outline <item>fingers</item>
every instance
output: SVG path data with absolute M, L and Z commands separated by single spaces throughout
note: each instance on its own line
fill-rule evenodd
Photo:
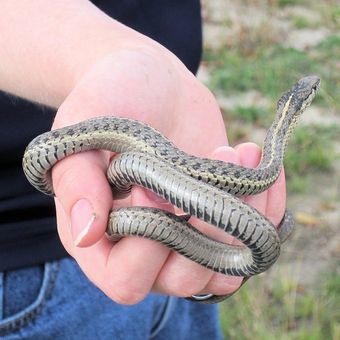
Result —
M 107 260 L 107 270 L 110 275 L 110 291 L 114 296 L 116 301 L 129 304 L 138 302 L 144 298 L 151 290 L 154 283 L 169 255 L 170 250 L 164 246 L 154 241 L 136 237 L 124 237 L 113 247 Z M 152 195 L 142 188 L 133 186 L 129 205 L 136 206 L 158 207 L 164 210 L 173 210 L 170 204 L 158 198 L 154 200 Z
M 241 277 L 231 276 L 217 273 L 213 273 L 209 281 L 206 285 L 199 293 L 202 294 L 211 293 L 217 295 L 223 295 L 230 294 L 237 290 L 241 284 L 243 278 Z M 241 164 L 239 155 L 234 148 L 227 146 L 223 146 L 218 148 L 214 151 L 212 155 L 213 159 L 217 159 L 237 164 Z M 219 241 L 230 244 L 240 244 L 235 238 L 230 235 L 223 232 L 216 228 L 213 228 L 215 235 L 211 233 L 210 236 Z M 201 231 L 206 233 L 206 231 L 202 230 Z
M 54 185 L 57 198 L 56 202 L 58 225 L 58 231 L 63 244 L 67 250 L 76 260 L 84 272 L 92 282 L 102 289 L 112 300 L 124 304 L 130 304 L 137 303 L 149 293 L 160 269 L 168 256 L 169 250 L 153 241 L 131 237 L 122 238 L 116 245 L 108 239 L 105 234 L 109 212 L 112 207 L 112 201 L 111 192 L 105 175 L 106 163 L 97 152 L 90 152 L 79 155 L 75 155 L 60 162 L 53 170 Z M 156 205 L 145 196 L 141 205 Z M 142 189 L 132 189 L 137 191 Z
M 284 214 L 286 203 L 286 189 L 284 173 L 284 168 L 281 172 L 275 183 L 267 190 L 256 195 L 245 197 L 244 201 L 259 211 L 269 219 L 276 227 L 280 222 Z M 239 156 L 241 164 L 246 167 L 255 168 L 259 163 L 261 159 L 261 149 L 256 145 L 252 143 L 244 143 L 234 147 Z
M 89 278 L 92 281 L 99 286 L 103 282 L 108 281 L 105 278 L 105 268 L 107 259 L 113 244 L 105 237 L 103 237 L 92 246 L 82 248 L 75 245 L 73 241 L 72 232 L 71 228 L 68 228 L 70 218 L 57 198 L 56 201 L 58 229 L 59 235 L 64 246 L 71 256 L 75 258 L 82 269 Z
M 278 178 L 271 188 L 269 188 L 267 192 L 267 204 L 266 208 L 265 215 L 275 226 L 278 226 L 282 219 L 284 215 L 286 207 L 286 184 L 285 180 L 284 167 L 282 170 Z
M 267 217 L 270 221 L 276 225 L 279 223 L 282 218 L 285 208 L 285 184 L 283 170 L 276 182 L 269 190 L 253 196 L 245 197 L 245 201 Z M 238 145 L 235 149 L 227 147 L 222 147 L 217 149 L 213 155 L 217 158 L 226 161 L 231 161 L 246 167 L 255 168 L 259 163 L 261 159 L 261 149 L 256 145 L 252 143 L 246 143 Z M 200 293 L 210 293 L 220 295 L 229 294 L 238 289 L 242 281 L 242 278 L 223 275 L 216 273 L 211 276 L 205 287 L 203 287 Z M 232 244 L 238 244 L 238 241 L 229 237 L 223 236 L 224 237 L 218 236 L 215 232 L 214 238 L 226 242 L 226 241 Z M 203 224 L 199 222 L 198 228 L 206 234 L 209 235 L 209 229 L 203 228 Z M 209 236 L 212 236 L 211 231 Z
M 63 209 L 68 219 L 67 224 L 62 224 L 59 230 L 66 247 L 68 251 L 72 253 L 72 246 L 89 246 L 101 239 L 106 229 L 107 219 L 112 203 L 112 194 L 105 175 L 106 163 L 105 158 L 101 156 L 99 152 L 87 152 L 68 157 L 55 165 L 52 172 L 53 184 L 56 196 L 59 202 L 58 209 Z
M 172 252 L 161 270 L 153 288 L 155 291 L 164 292 L 168 292 L 168 294 L 183 296 L 189 296 L 201 293 L 228 294 L 237 289 L 242 280 L 241 278 L 228 276 L 216 273 L 197 264 L 179 254 Z M 194 225 L 201 232 L 217 240 L 227 243 L 233 243 L 233 237 L 212 226 L 197 219 L 191 218 L 190 223 Z M 231 148 L 226 146 L 216 149 L 212 156 L 217 159 L 238 163 L 238 157 L 235 151 Z
M 159 291 L 167 294 L 188 295 L 191 291 L 195 293 L 202 288 L 213 274 L 188 260 L 185 260 L 184 268 L 189 267 L 181 272 L 183 258 L 173 261 L 174 265 L 166 266 L 173 254 L 168 249 L 152 241 L 130 237 L 125 238 L 114 244 L 105 237 L 105 232 L 109 211 L 113 204 L 110 189 L 106 179 L 107 155 L 101 152 L 88 152 L 80 155 L 74 155 L 58 163 L 53 170 L 53 180 L 55 192 L 57 196 L 57 213 L 59 234 L 66 249 L 76 260 L 88 277 L 110 297 L 117 302 L 129 304 L 138 302 L 159 282 Z M 193 153 L 206 154 L 217 141 L 226 141 L 224 126 L 216 102 L 205 91 L 194 88 L 184 81 L 177 81 L 177 71 L 167 67 L 154 67 L 155 63 L 153 59 L 143 57 L 134 70 L 128 55 L 103 62 L 95 67 L 78 83 L 60 109 L 54 126 L 64 126 L 97 115 L 104 115 L 109 112 L 147 122 L 164 133 L 179 145 Z M 170 207 L 154 201 L 142 190 L 134 187 L 129 204 L 155 206 L 165 209 Z M 188 129 L 192 124 L 192 112 L 196 112 L 196 107 L 199 112 L 196 121 L 195 129 Z M 196 138 L 202 131 L 203 126 L 209 131 L 214 129 L 214 133 L 207 132 L 203 138 Z M 181 280 L 184 276 L 189 288 L 181 287 Z M 214 112 L 207 121 L 205 112 Z M 161 273 L 169 270 L 170 274 L 163 277 Z M 169 279 L 169 284 L 164 284 L 164 279 Z M 199 282 L 196 287 L 191 281 Z M 149 86 L 144 86 L 147 78 Z M 195 280 L 190 280 L 190 275 L 194 276 Z M 136 60 L 134 54 L 131 59 Z
M 236 146 L 235 149 L 239 156 L 240 164 L 246 167 L 251 168 L 255 168 L 259 164 L 261 157 L 261 150 L 256 144 L 252 143 L 243 143 Z M 255 195 L 244 197 L 244 201 L 256 209 L 263 214 L 265 214 L 267 202 L 268 193 L 269 192 L 265 191 Z
M 104 235 L 108 216 L 112 203 L 111 192 L 105 176 L 106 158 L 97 152 L 89 152 L 80 156 L 75 155 L 57 164 L 53 172 L 54 185 L 58 199 L 57 206 L 59 231 L 62 241 L 66 248 L 79 264 L 88 277 L 110 297 L 117 302 L 125 304 L 132 304 L 141 300 L 152 290 L 171 295 L 186 296 L 202 293 L 212 293 L 218 295 L 230 294 L 240 286 L 242 278 L 223 275 L 215 273 L 152 241 L 131 237 L 126 237 L 114 245 Z M 260 157 L 260 149 L 252 144 L 245 144 L 237 147 L 236 151 L 228 147 L 219 148 L 214 153 L 214 158 L 240 163 L 245 166 L 253 167 L 258 164 Z M 166 210 L 171 210 L 171 206 L 154 197 L 142 189 L 135 187 L 133 191 L 129 204 L 159 207 Z M 275 204 L 268 203 L 268 195 L 275 195 L 275 189 L 273 192 L 263 193 L 249 200 L 257 209 L 264 213 L 269 212 L 274 216 L 282 209 L 277 209 Z M 233 238 L 217 229 L 200 221 L 191 219 L 197 228 L 207 235 L 224 242 L 234 242 Z M 278 185 L 278 191 L 285 184 L 282 176 Z M 283 205 L 278 198 L 274 203 Z
M 216 275 L 214 272 L 203 267 L 153 241 L 131 237 L 127 237 L 122 239 L 111 248 L 106 260 L 106 270 L 107 280 L 101 284 L 103 290 L 116 301 L 126 304 L 136 303 L 142 299 L 152 290 L 169 295 L 188 296 L 207 290 L 221 294 L 228 294 L 237 289 L 241 281 L 241 278 L 232 278 L 221 275 L 217 275 L 218 279 L 212 280 Z M 157 198 L 143 189 L 134 186 L 129 204 L 135 206 L 152 206 L 167 210 L 173 210 L 170 205 Z M 210 236 L 226 241 L 230 241 L 232 237 L 205 223 L 196 221 L 198 229 Z M 233 149 L 227 148 L 217 152 L 216 158 L 221 155 L 228 160 L 237 160 Z M 89 271 L 88 276 L 96 280 L 99 275 L 95 276 Z M 86 257 L 83 253 L 91 250 L 81 249 L 82 258 Z

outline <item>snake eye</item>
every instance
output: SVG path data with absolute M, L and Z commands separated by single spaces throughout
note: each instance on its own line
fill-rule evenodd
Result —
M 314 90 L 316 92 L 319 90 L 320 86 L 320 79 L 318 82 L 313 85 L 312 90 Z

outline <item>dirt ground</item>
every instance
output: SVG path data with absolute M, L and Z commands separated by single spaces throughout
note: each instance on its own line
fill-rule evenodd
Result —
M 278 270 L 294 278 L 303 286 L 313 284 L 321 280 L 323 275 L 336 271 L 340 276 L 340 161 L 339 156 L 332 166 L 332 171 L 325 173 L 320 172 L 313 175 L 312 187 L 303 194 L 290 194 L 288 198 L 288 206 L 294 213 L 295 217 L 298 222 L 294 234 L 284 246 L 281 257 L 275 266 L 275 270 L 270 270 L 270 275 L 276 275 Z M 288 20 L 292 12 L 302 15 L 310 20 L 319 20 L 320 13 L 297 6 L 292 7 L 288 6 L 274 13 L 269 10 L 264 1 L 203 1 L 203 2 L 205 48 L 212 50 L 217 50 L 221 48 L 228 48 L 228 44 L 240 35 L 245 26 L 250 28 L 266 21 L 276 36 L 288 46 L 305 50 L 314 45 L 319 43 L 329 35 L 329 29 L 321 25 L 315 28 L 295 29 Z M 255 89 L 238 95 L 218 94 L 218 100 L 222 110 L 227 111 L 239 103 L 255 104 L 259 106 L 269 100 L 261 95 Z M 340 113 L 336 110 L 313 105 L 303 117 L 301 122 L 307 129 L 309 124 L 321 122 L 340 125 Z M 209 65 L 204 65 L 199 72 L 199 78 L 209 86 Z M 250 140 L 260 144 L 264 133 L 263 129 L 254 129 Z M 340 155 L 340 146 L 338 142 L 335 147 Z M 227 128 L 232 129 L 232 120 Z

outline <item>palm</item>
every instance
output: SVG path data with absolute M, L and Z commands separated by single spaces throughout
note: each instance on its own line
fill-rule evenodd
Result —
M 228 294 L 241 281 L 219 276 L 176 254 L 169 254 L 169 250 L 150 241 L 126 237 L 114 245 L 105 238 L 104 234 L 109 210 L 118 204 L 112 201 L 110 188 L 105 177 L 105 170 L 108 164 L 109 155 L 98 152 L 90 152 L 85 154 L 72 156 L 56 165 L 53 172 L 55 190 L 66 211 L 66 214 L 57 201 L 58 225 L 59 233 L 65 247 L 77 261 L 88 276 L 95 283 L 114 300 L 124 303 L 136 302 L 142 298 L 152 289 L 166 293 L 186 296 L 203 291 L 210 291 L 216 294 Z M 56 118 L 55 127 L 68 125 L 93 116 L 106 115 L 110 113 L 144 121 L 162 132 L 178 146 L 185 151 L 198 156 L 218 158 L 227 161 L 237 162 L 245 166 L 255 167 L 260 157 L 260 151 L 253 145 L 247 144 L 234 149 L 226 148 L 227 140 L 222 118 L 216 102 L 209 91 L 179 65 L 159 68 L 153 61 L 144 56 L 134 55 L 131 62 L 131 58 L 119 56 L 119 60 L 105 60 L 94 67 L 84 78 L 62 105 Z M 281 219 L 284 208 L 284 180 L 267 192 L 248 199 L 254 207 L 269 217 L 275 224 Z M 72 231 L 68 228 L 71 209 L 79 199 L 85 198 L 90 200 L 97 217 L 90 229 L 80 241 L 79 245 L 85 248 L 74 245 L 74 239 L 88 222 L 80 210 L 76 222 L 72 224 Z M 127 204 L 135 205 L 149 205 L 170 208 L 151 199 L 140 188 L 135 188 Z M 198 228 L 210 235 L 220 237 L 215 229 L 200 222 L 193 221 Z M 108 77 L 113 68 L 115 72 L 113 77 Z M 226 147 L 216 152 L 221 145 Z M 224 235 L 222 240 L 229 240 Z

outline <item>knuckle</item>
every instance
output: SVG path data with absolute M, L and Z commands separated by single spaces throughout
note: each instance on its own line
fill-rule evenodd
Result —
M 241 286 L 241 285 L 243 278 L 239 277 L 226 276 L 221 274 L 215 274 L 212 279 L 206 287 L 207 291 L 216 295 L 228 295 L 233 293 L 237 291 Z
M 76 184 L 79 179 L 79 172 L 73 171 L 75 170 L 71 167 L 63 166 L 62 168 L 59 164 L 55 166 L 55 170 L 53 170 L 53 184 L 54 190 L 57 195 L 60 194 L 64 194 L 66 190 L 69 191 L 76 186 Z
M 121 291 L 123 292 L 116 293 L 113 297 L 113 299 L 116 303 L 124 305 L 133 305 L 138 303 L 142 301 L 144 297 L 144 295 L 140 295 L 135 293 L 137 292 L 125 291 Z
M 175 277 L 172 278 L 168 280 L 165 280 L 163 286 L 168 294 L 173 295 L 184 297 L 187 297 L 193 295 L 202 290 L 205 286 L 205 282 L 202 282 L 202 280 L 193 278 L 193 275 L 189 273 L 188 275 L 182 275 Z
M 130 284 L 132 283 L 125 284 L 115 284 L 113 288 L 111 290 L 110 288 L 110 293 L 108 294 L 116 303 L 126 305 L 133 305 L 138 303 L 142 301 L 145 297 L 147 293 L 142 287 L 137 287 L 133 285 Z

